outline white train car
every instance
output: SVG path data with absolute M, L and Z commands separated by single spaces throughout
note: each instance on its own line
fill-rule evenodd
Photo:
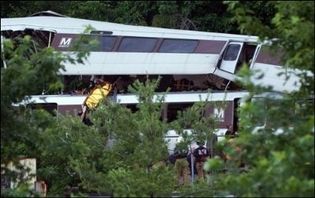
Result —
M 232 131 L 236 132 L 238 128 L 238 117 L 237 113 L 241 99 L 250 93 L 243 91 L 227 92 L 222 91 L 210 93 L 203 92 L 185 93 L 157 93 L 154 97 L 155 101 L 163 95 L 165 96 L 163 104 L 163 110 L 161 114 L 161 119 L 170 122 L 176 120 L 178 111 L 183 111 L 192 106 L 195 102 L 208 102 L 205 111 L 205 116 L 213 116 L 217 118 L 218 122 L 218 127 L 215 132 L 219 140 L 223 139 L 228 127 Z M 56 111 L 58 117 L 58 113 L 77 116 L 80 113 L 82 104 L 85 99 L 85 96 L 59 95 L 33 95 L 28 101 L 24 101 L 24 105 L 30 104 L 34 108 L 42 108 L 52 112 Z M 137 111 L 137 104 L 139 103 L 138 96 L 134 94 L 118 94 L 118 95 L 110 97 L 110 99 L 134 111 Z M 176 143 L 180 141 L 181 137 L 175 131 L 170 129 L 165 136 L 165 140 L 167 141 L 169 153 L 172 153 L 175 147 Z M 225 106 L 217 105 L 217 102 L 224 102 Z M 189 129 L 187 129 L 188 133 Z
M 281 64 L 281 60 L 280 53 L 274 53 L 266 49 L 264 44 L 259 41 L 258 37 L 254 36 L 207 32 L 173 29 L 128 25 L 66 17 L 55 14 L 48 14 L 52 16 L 36 16 L 16 18 L 7 18 L 1 19 L 1 35 L 7 38 L 13 38 L 19 35 L 30 34 L 43 46 L 51 46 L 60 51 L 67 53 L 72 53 L 73 44 L 83 33 L 87 26 L 91 26 L 95 29 L 85 34 L 98 41 L 99 45 L 91 50 L 90 57 L 82 64 L 77 64 L 65 63 L 65 71 L 60 71 L 61 75 L 187 75 L 214 75 L 229 81 L 235 81 L 237 72 L 244 63 L 247 63 L 252 70 L 258 69 L 264 72 L 263 78 L 256 78 L 261 74 L 257 74 L 253 79 L 253 82 L 260 85 L 272 86 L 275 91 L 293 91 L 298 89 L 300 83 L 295 70 L 293 73 Z M 286 75 L 278 76 L 279 72 L 285 72 Z M 288 82 L 286 79 L 290 74 Z

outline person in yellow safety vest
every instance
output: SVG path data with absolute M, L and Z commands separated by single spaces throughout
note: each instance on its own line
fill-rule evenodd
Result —
M 81 120 L 83 121 L 86 115 L 88 109 L 89 110 L 96 108 L 101 100 L 105 98 L 111 91 L 113 87 L 109 82 L 105 82 L 99 79 L 96 83 L 96 87 L 92 90 L 85 100 L 83 104 L 82 112 L 81 116 Z

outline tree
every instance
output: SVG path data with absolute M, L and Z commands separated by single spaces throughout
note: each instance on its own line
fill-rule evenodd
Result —
M 22 38 L 16 38 L 14 41 L 5 39 L 3 43 L 4 47 L 1 63 L 5 60 L 7 66 L 2 65 L 1 70 L 1 165 L 1 174 L 15 174 L 5 167 L 12 161 L 16 164 L 21 157 L 26 157 L 37 158 L 40 154 L 36 145 L 44 142 L 39 138 L 43 130 L 43 126 L 36 125 L 36 120 L 29 111 L 28 108 L 19 107 L 18 104 L 23 102 L 23 100 L 27 100 L 27 96 L 40 93 L 44 90 L 57 90 L 63 87 L 58 75 L 58 71 L 63 68 L 63 61 L 80 62 L 88 55 L 83 49 L 78 51 L 78 55 L 75 59 L 62 54 L 50 48 L 38 49 L 36 54 L 33 46 L 33 41 L 29 35 Z M 20 176 L 16 174 L 12 177 L 13 181 Z M 24 170 L 19 174 L 24 175 L 26 170 Z M 20 183 L 23 185 L 23 179 Z
M 17 1 L 13 2 L 5 1 L 1 1 L 1 18 L 16 17 L 24 17 L 29 16 L 37 12 L 42 11 L 50 10 L 63 14 L 70 8 L 70 2 L 58 1 L 45 2 L 37 1 L 29 2 L 31 1 Z
M 225 16 L 226 5 L 221 2 L 204 2 L 182 1 L 152 1 L 148 2 L 142 1 L 106 1 L 102 2 L 96 1 L 79 2 L 81 1 L 65 2 L 56 1 L 47 3 L 41 2 L 17 1 L 13 2 L 1 2 L 1 17 L 22 17 L 29 16 L 34 13 L 41 11 L 51 10 L 67 16 L 87 19 L 137 25 L 155 26 L 172 28 L 211 31 L 230 32 L 229 23 L 230 16 Z M 234 31 L 237 28 L 233 27 Z
M 91 112 L 91 118 L 94 125 L 91 127 L 103 137 L 103 144 L 99 144 L 98 148 L 90 152 L 91 156 L 87 155 L 86 161 L 79 158 L 71 160 L 71 168 L 79 175 L 83 192 L 111 193 L 114 197 L 129 196 L 170 196 L 174 190 L 177 182 L 175 180 L 175 172 L 172 166 L 168 166 L 167 157 L 168 159 L 167 143 L 164 138 L 168 130 L 174 129 L 184 137 L 184 145 L 187 149 L 192 142 L 203 141 L 210 139 L 217 125 L 217 118 L 205 115 L 205 111 L 209 104 L 208 102 L 198 102 L 184 112 L 179 113 L 176 122 L 168 123 L 161 119 L 164 97 L 154 99 L 154 94 L 160 80 L 147 80 L 144 82 L 137 81 L 128 89 L 133 93 L 137 95 L 140 103 L 134 106 L 137 108 L 132 110 L 114 102 L 105 100 L 95 111 Z M 213 106 L 225 108 L 225 104 L 210 104 Z M 193 129 L 190 135 L 184 132 L 184 129 Z M 91 153 L 95 152 L 100 153 L 97 155 Z M 204 189 L 207 185 L 203 185 Z
M 262 39 L 269 38 L 277 38 L 272 46 L 281 47 L 285 50 L 284 62 L 287 67 L 296 68 L 305 71 L 300 75 L 302 87 L 299 91 L 291 93 L 284 93 L 282 99 L 266 98 L 254 101 L 253 95 L 261 93 L 261 89 L 254 88 L 251 82 L 246 80 L 250 72 L 245 67 L 240 74 L 246 79 L 242 82 L 251 92 L 251 96 L 240 110 L 240 136 L 235 143 L 242 149 L 240 153 L 225 151 L 239 159 L 243 159 L 250 169 L 247 173 L 232 173 L 223 179 L 218 178 L 215 188 L 220 189 L 218 193 L 225 194 L 232 194 L 238 196 L 313 196 L 314 192 L 314 78 L 314 55 L 314 2 L 269 2 L 276 11 L 270 23 L 267 27 L 247 8 L 242 3 L 234 2 L 228 2 L 229 10 L 235 15 L 235 19 L 240 25 L 241 32 L 257 33 Z M 213 168 L 215 160 L 211 160 L 208 165 L 208 169 Z M 265 126 L 259 130 L 257 126 L 262 122 Z
M 165 165 L 168 156 L 167 147 L 163 137 L 167 131 L 167 124 L 160 120 L 161 112 L 162 97 L 154 104 L 153 97 L 157 82 L 147 80 L 144 85 L 137 80 L 134 84 L 134 89 L 130 90 L 137 94 L 140 102 L 137 106 L 138 111 L 134 112 L 118 104 L 108 101 L 96 109 L 91 115 L 93 126 L 98 132 L 113 141 L 113 145 L 105 142 L 102 149 L 100 148 L 103 154 L 92 160 L 84 161 L 73 160 L 73 165 L 82 180 L 82 185 L 85 190 L 91 192 L 95 191 L 104 193 L 109 192 L 116 196 L 165 196 L 169 195 L 173 188 L 173 178 L 171 169 Z

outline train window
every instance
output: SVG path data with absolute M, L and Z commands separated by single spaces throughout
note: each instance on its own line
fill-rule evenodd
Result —
M 28 104 L 27 107 L 30 107 L 32 110 L 37 109 L 43 109 L 50 113 L 51 115 L 56 116 L 57 107 L 57 103 L 39 103 L 35 104 Z
M 157 39 L 153 38 L 143 38 L 135 37 L 133 38 L 129 37 L 125 37 L 127 38 L 123 38 L 121 43 L 118 49 L 119 52 L 149 52 L 153 51 L 154 48 L 157 41 Z
M 199 41 L 193 40 L 181 40 L 169 39 L 165 39 L 162 44 L 159 50 L 159 52 L 164 52 L 169 53 L 167 52 L 180 53 L 192 53 L 197 46 L 198 42 Z
M 259 52 L 258 53 L 257 57 L 255 62 L 258 63 L 268 64 L 273 65 L 280 65 L 278 66 L 284 65 L 283 60 L 283 58 L 284 54 L 283 49 L 274 49 L 268 46 L 262 46 Z
M 124 105 L 126 108 L 130 109 L 132 113 L 134 113 L 138 111 L 139 109 L 137 106 L 137 104 L 128 104 Z
M 184 111 L 193 106 L 194 103 L 169 103 L 167 106 L 167 122 L 171 122 L 177 119 L 178 117 L 178 112 L 180 111 Z
M 233 61 L 236 60 L 237 57 L 241 46 L 238 44 L 230 44 L 227 49 L 223 58 L 223 60 L 229 61 Z
M 104 37 L 101 37 L 100 43 L 101 47 L 101 51 L 111 51 L 114 45 L 116 38 L 117 37 L 106 36 L 102 36 Z

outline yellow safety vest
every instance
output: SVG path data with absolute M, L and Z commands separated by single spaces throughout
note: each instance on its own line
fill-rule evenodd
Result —
M 90 109 L 96 108 L 100 101 L 108 95 L 112 89 L 112 85 L 108 83 L 105 83 L 104 85 L 98 86 L 90 92 L 90 93 L 87 97 L 84 103 L 89 109 Z

